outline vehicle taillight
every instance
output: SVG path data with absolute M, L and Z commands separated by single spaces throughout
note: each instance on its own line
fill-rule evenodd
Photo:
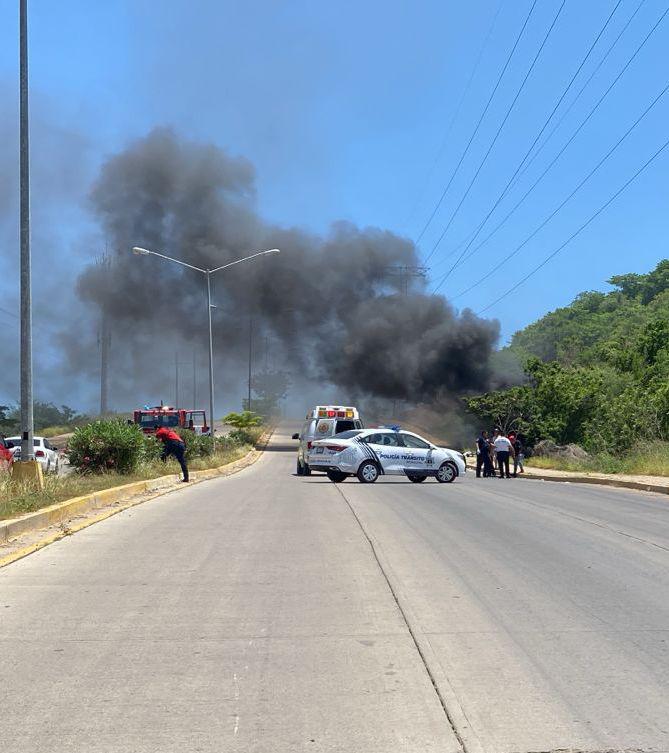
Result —
M 45 457 L 45 453 L 41 450 L 37 450 L 35 453 L 35 457 Z
M 345 450 L 347 446 L 337 445 L 326 445 L 326 448 L 334 452 L 341 452 Z
M 311 449 L 312 447 L 312 441 L 307 441 L 307 449 Z

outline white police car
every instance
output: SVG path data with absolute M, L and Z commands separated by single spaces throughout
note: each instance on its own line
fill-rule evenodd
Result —
M 467 470 L 462 453 L 436 446 L 412 432 L 388 428 L 345 431 L 328 439 L 314 441 L 308 453 L 308 465 L 313 470 L 326 472 L 331 481 L 336 483 L 344 481 L 347 476 L 356 475 L 361 483 L 374 483 L 380 475 L 406 475 L 412 482 L 419 483 L 430 477 L 435 477 L 440 483 L 449 483 Z

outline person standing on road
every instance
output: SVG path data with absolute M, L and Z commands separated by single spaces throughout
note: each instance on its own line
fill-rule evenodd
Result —
M 497 453 L 495 450 L 495 439 L 497 436 L 497 429 L 495 429 L 492 436 L 488 441 L 488 461 L 490 464 L 490 474 L 493 478 L 495 475 L 495 468 L 497 468 Z
M 514 463 L 513 476 L 517 478 L 518 469 L 520 469 L 520 473 L 524 473 L 524 448 L 520 436 L 514 433 L 509 433 L 509 440 L 511 441 L 514 451 Z
M 494 469 L 491 462 L 490 455 L 490 442 L 487 431 L 482 430 L 477 440 L 477 452 L 476 473 L 476 477 L 481 477 L 481 470 L 483 470 L 483 477 L 489 477 L 494 475 Z
M 500 473 L 500 478 L 511 478 L 510 473 L 509 460 L 510 456 L 515 456 L 514 448 L 510 440 L 503 434 L 501 430 L 496 430 L 496 436 L 494 440 L 494 444 L 497 456 L 497 460 Z
M 165 427 L 161 427 L 156 431 L 155 438 L 163 442 L 164 447 L 161 456 L 161 461 L 166 462 L 168 456 L 173 455 L 180 464 L 183 475 L 183 482 L 189 482 L 189 473 L 185 458 L 185 444 L 181 437 L 174 431 Z

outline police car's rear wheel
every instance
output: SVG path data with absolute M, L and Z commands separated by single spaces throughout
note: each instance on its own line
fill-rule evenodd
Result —
M 369 460 L 362 463 L 358 470 L 357 475 L 358 478 L 361 483 L 373 483 L 378 479 L 379 473 L 379 469 L 375 462 Z
M 458 473 L 456 466 L 452 462 L 448 461 L 443 463 L 437 472 L 436 477 L 440 483 L 451 483 L 457 477 Z
M 327 475 L 330 480 L 335 483 L 340 483 L 346 480 L 347 474 L 340 471 L 332 470 L 328 470 Z
M 296 473 L 297 476 L 303 476 L 304 474 L 304 469 L 302 464 L 300 460 L 298 458 L 297 462 Z
M 424 475 L 412 474 L 407 474 L 407 476 L 411 482 L 416 483 L 420 483 L 426 480 L 426 476 Z

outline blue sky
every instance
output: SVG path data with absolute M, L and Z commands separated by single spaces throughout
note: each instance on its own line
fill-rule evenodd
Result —
M 34 249 L 37 300 L 35 316 L 43 337 L 43 361 L 56 345 L 48 337 L 66 288 L 100 244 L 87 213 L 85 194 L 102 160 L 156 125 L 171 125 L 184 136 L 211 141 L 251 160 L 257 169 L 258 210 L 272 222 L 322 231 L 338 219 L 383 227 L 415 239 L 451 174 L 531 2 L 504 0 L 476 75 L 439 159 L 434 162 L 499 2 L 410 2 L 359 0 L 355 2 L 187 2 L 176 0 L 101 3 L 30 0 Z M 647 271 L 668 254 L 667 174 L 669 155 L 663 156 L 583 234 L 519 290 L 487 313 L 501 320 L 504 341 L 519 328 L 588 289 L 606 289 L 605 279 L 617 273 Z M 430 259 L 431 277 L 437 280 L 455 258 L 447 254 L 477 226 L 510 176 L 616 2 L 612 0 L 569 0 L 491 156 L 441 246 Z M 494 239 L 449 278 L 441 292 L 454 296 L 507 256 L 582 178 L 667 83 L 668 17 L 571 147 L 531 197 Z M 587 218 L 665 140 L 669 108 L 668 94 L 602 169 L 532 242 L 491 279 L 455 302 L 479 310 L 511 286 Z M 17 122 L 17 3 L 0 3 L 0 93 L 3 98 L 0 153 L 1 296 L 6 309 L 16 306 L 16 235 L 14 186 Z M 429 252 L 479 163 L 561 0 L 540 0 L 467 159 L 420 245 L 424 256 Z M 503 208 L 510 206 L 569 136 L 665 8 L 665 2 L 646 0 L 624 36 Z M 640 1 L 624 0 L 576 84 L 575 93 Z M 6 337 L 0 347 L 14 347 Z

